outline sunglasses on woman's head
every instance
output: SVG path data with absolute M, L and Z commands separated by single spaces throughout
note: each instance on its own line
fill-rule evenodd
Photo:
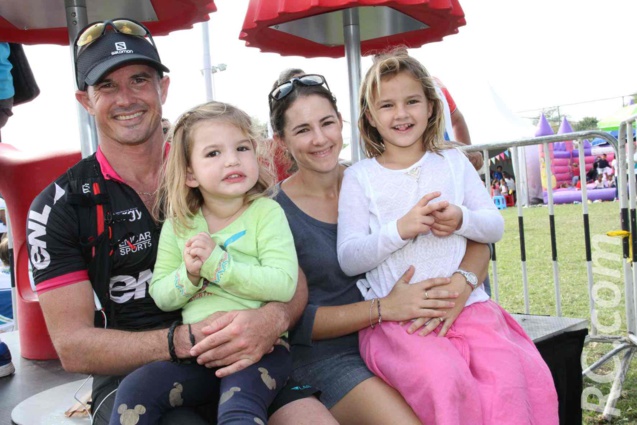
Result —
M 309 74 L 293 78 L 279 85 L 271 91 L 269 95 L 270 103 L 273 101 L 277 101 L 282 99 L 289 95 L 294 89 L 295 85 L 310 86 L 319 86 L 324 85 L 329 92 L 329 86 L 322 75 L 314 74 Z

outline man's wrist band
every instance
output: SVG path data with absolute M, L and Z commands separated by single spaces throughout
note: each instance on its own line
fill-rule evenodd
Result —
M 195 338 L 195 337 L 192 332 L 191 325 L 192 324 L 188 324 L 188 328 L 189 336 L 192 347 L 194 347 L 196 343 Z
M 174 338 L 174 334 L 176 327 L 183 323 L 179 320 L 172 323 L 167 334 L 168 344 L 169 353 L 171 358 L 171 362 L 180 363 L 181 361 L 177 356 L 175 351 Z

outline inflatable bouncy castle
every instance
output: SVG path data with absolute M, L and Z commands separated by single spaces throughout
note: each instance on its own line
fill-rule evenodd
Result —
M 573 176 L 579 177 L 579 152 L 573 141 L 548 143 L 548 152 L 551 162 L 551 186 L 554 191 L 553 199 L 555 204 L 581 202 L 582 192 L 573 186 Z M 611 146 L 593 148 L 589 140 L 585 140 L 580 144 L 584 150 L 584 165 L 585 173 L 591 170 L 597 156 L 606 154 L 608 163 L 611 163 L 614 157 L 614 152 Z M 611 187 L 600 189 L 594 189 L 595 185 L 593 184 L 588 187 L 587 197 L 589 201 L 602 200 L 612 200 L 615 195 L 615 189 Z M 545 154 L 543 146 L 539 144 L 540 168 L 544 203 L 548 203 L 547 186 L 547 179 L 545 163 Z M 546 118 L 542 114 L 535 136 L 542 136 L 554 134 Z M 568 121 L 564 117 L 557 134 L 567 134 L 573 131 Z
M 552 189 L 571 187 L 574 175 L 574 169 L 573 164 L 579 165 L 579 154 L 578 149 L 574 147 L 573 141 L 565 141 L 548 144 L 549 155 L 551 160 L 551 175 L 552 173 L 551 185 Z M 595 158 L 592 152 L 592 147 L 588 140 L 584 140 L 582 144 L 584 151 L 586 173 L 592 168 Z M 539 145 L 542 187 L 545 192 L 547 188 L 547 180 L 545 164 L 545 154 L 543 146 Z M 538 130 L 535 136 L 542 136 L 555 134 L 554 133 L 543 114 L 538 125 Z M 564 117 L 557 134 L 567 134 L 573 132 L 568 120 Z M 608 162 L 612 161 L 612 152 L 608 158 Z

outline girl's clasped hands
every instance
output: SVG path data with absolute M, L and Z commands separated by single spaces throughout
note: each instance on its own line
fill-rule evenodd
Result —
M 441 192 L 431 192 L 422 197 L 418 203 L 404 216 L 397 222 L 398 232 L 403 240 L 412 239 L 422 234 L 427 234 L 430 232 L 439 237 L 448 236 L 461 227 L 463 214 L 461 208 L 447 201 L 431 202 L 440 196 Z

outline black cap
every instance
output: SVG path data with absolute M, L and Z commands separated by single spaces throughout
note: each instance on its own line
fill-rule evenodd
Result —
M 130 63 L 145 63 L 157 69 L 162 76 L 164 72 L 169 72 L 168 68 L 162 64 L 155 46 L 142 37 L 130 35 L 112 31 L 107 31 L 106 33 L 81 50 L 76 62 L 76 75 L 79 90 L 86 90 L 88 85 L 93 85 L 98 82 L 107 74 L 115 69 Z

